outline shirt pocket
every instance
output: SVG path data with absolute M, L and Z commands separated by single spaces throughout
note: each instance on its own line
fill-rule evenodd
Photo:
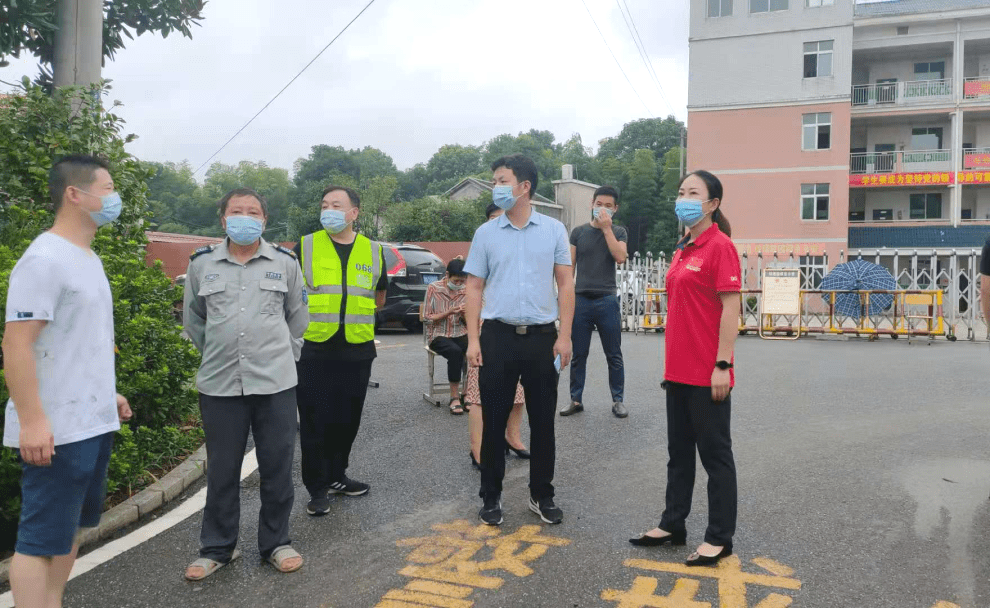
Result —
M 281 281 L 270 279 L 263 279 L 259 281 L 259 286 L 262 293 L 261 314 L 276 315 L 282 315 L 284 310 L 284 305 L 285 297 L 288 291 L 287 283 Z
M 229 305 L 230 295 L 226 291 L 226 283 L 220 282 L 213 282 L 202 284 L 197 295 L 205 299 L 207 311 L 207 319 L 220 320 L 226 318 Z

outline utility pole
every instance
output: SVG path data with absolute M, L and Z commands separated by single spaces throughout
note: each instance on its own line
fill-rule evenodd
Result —
M 103 38 L 103 0 L 57 0 L 56 11 L 56 24 L 58 28 L 55 34 L 53 64 L 54 84 L 56 88 L 75 85 L 85 86 L 98 82 L 101 77 Z

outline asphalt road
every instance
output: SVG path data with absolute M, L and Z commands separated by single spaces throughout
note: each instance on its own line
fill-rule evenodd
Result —
M 565 514 L 561 526 L 544 526 L 527 508 L 528 463 L 510 456 L 504 493 L 505 521 L 497 538 L 491 528 L 478 528 L 478 475 L 468 463 L 467 416 L 456 417 L 421 401 L 425 356 L 419 334 L 386 334 L 372 375 L 382 386 L 369 392 L 362 428 L 353 453 L 350 476 L 373 484 L 368 497 L 335 499 L 330 515 L 315 519 L 304 514 L 306 494 L 297 477 L 297 501 L 292 521 L 294 545 L 308 561 L 300 572 L 283 576 L 259 561 L 256 542 L 259 479 L 256 472 L 242 486 L 241 559 L 200 584 L 183 581 L 182 570 L 197 554 L 200 518 L 198 514 L 69 583 L 65 607 L 352 607 L 413 608 L 418 606 L 489 607 L 707 606 L 932 608 L 942 601 L 968 607 L 990 607 L 990 468 L 987 407 L 990 361 L 987 345 L 895 341 L 767 342 L 748 336 L 737 346 L 738 385 L 733 395 L 733 433 L 740 494 L 736 555 L 721 570 L 681 571 L 677 566 L 702 539 L 706 518 L 705 476 L 700 466 L 687 547 L 647 549 L 630 546 L 626 539 L 656 525 L 661 511 L 666 459 L 665 421 L 660 380 L 662 337 L 624 335 L 629 419 L 619 420 L 610 414 L 604 359 L 598 344 L 593 346 L 583 414 L 557 420 L 557 502 Z M 560 406 L 568 400 L 566 371 L 561 381 Z

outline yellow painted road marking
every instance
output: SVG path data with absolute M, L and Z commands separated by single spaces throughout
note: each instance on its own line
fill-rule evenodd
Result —
M 529 577 L 534 571 L 529 565 L 547 552 L 550 547 L 570 544 L 568 539 L 543 535 L 541 527 L 536 525 L 522 526 L 511 534 L 503 535 L 499 528 L 459 520 L 433 526 L 434 535 L 397 541 L 397 546 L 413 548 L 407 557 L 409 564 L 400 570 L 398 574 L 415 579 L 402 588 L 388 591 L 376 608 L 406 608 L 410 606 L 445 608 L 470 608 L 475 602 L 465 599 L 476 589 L 497 590 L 504 584 L 504 578 L 488 574 L 499 571 L 519 577 Z
M 956 604 L 946 601 L 938 601 L 932 608 L 960 608 L 960 606 Z
M 700 585 L 699 580 L 681 578 L 676 581 L 673 589 L 668 596 L 659 596 L 655 595 L 658 584 L 658 580 L 654 578 L 637 576 L 630 591 L 623 592 L 611 589 L 604 590 L 601 594 L 602 600 L 619 602 L 616 608 L 711 608 L 711 603 L 694 601 Z

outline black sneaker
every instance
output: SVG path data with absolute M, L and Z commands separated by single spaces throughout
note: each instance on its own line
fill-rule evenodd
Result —
M 483 507 L 479 512 L 479 517 L 485 524 L 495 526 L 500 525 L 503 521 L 502 511 L 500 497 L 496 496 L 491 498 L 485 498 Z
M 330 502 L 327 491 L 313 495 L 312 495 L 306 509 L 307 514 L 313 516 L 321 516 L 327 514 L 330 510 Z
M 370 489 L 370 485 L 356 481 L 344 476 L 342 480 L 335 482 L 330 485 L 329 492 L 333 494 L 341 494 L 349 496 L 360 496 L 368 493 Z
M 563 513 L 561 509 L 556 507 L 552 498 L 546 498 L 542 499 L 538 502 L 534 499 L 530 497 L 529 506 L 530 510 L 539 515 L 543 522 L 550 524 L 558 524 L 562 522 Z

